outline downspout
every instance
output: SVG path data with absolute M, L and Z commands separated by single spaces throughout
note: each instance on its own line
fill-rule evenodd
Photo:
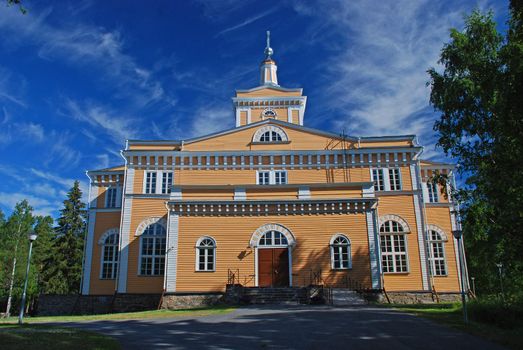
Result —
M 83 255 L 82 258 L 82 271 L 80 283 L 80 287 L 79 294 L 82 294 L 83 289 L 84 277 L 85 260 L 87 243 L 88 230 L 90 217 L 91 201 L 91 197 L 92 179 L 89 175 L 88 171 L 86 171 L 86 175 L 89 179 L 88 200 L 87 208 L 88 212 L 88 219 L 86 229 L 84 235 Z
M 128 164 L 127 159 L 124 155 L 122 149 L 120 152 L 121 157 L 124 159 L 124 181 L 122 185 L 122 194 L 121 209 L 120 213 L 121 213 L 119 232 L 119 237 L 118 250 L 119 248 L 118 258 L 117 271 L 115 281 L 115 294 L 117 293 L 119 285 L 118 286 L 119 280 L 121 263 L 122 239 L 122 231 L 124 215 L 125 204 L 126 196 L 126 190 L 127 178 Z M 128 140 L 126 140 L 126 145 L 125 149 L 128 150 Z
M 417 156 L 416 163 L 416 174 L 418 186 L 417 195 L 422 207 L 421 216 L 421 222 L 423 230 L 423 238 L 424 236 L 423 248 L 425 252 L 425 261 L 423 262 L 426 266 L 427 271 L 429 279 L 429 290 L 432 290 L 434 287 L 434 283 L 430 264 L 429 263 L 429 258 L 427 246 L 428 237 L 427 236 L 427 230 L 426 207 L 425 202 L 423 196 L 422 185 L 421 172 L 420 157 L 424 151 L 424 147 L 422 147 L 420 152 Z

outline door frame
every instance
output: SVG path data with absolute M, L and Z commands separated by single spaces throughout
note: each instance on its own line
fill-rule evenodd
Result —
M 260 247 L 256 246 L 254 249 L 255 269 L 255 287 L 259 287 L 259 257 L 258 250 L 261 249 L 287 248 L 288 252 L 289 277 L 289 287 L 293 287 L 292 272 L 292 246 L 290 245 L 283 246 L 279 245 L 281 246 L 266 246 Z

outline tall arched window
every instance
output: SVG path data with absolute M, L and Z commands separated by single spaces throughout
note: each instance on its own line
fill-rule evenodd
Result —
M 116 278 L 118 263 L 118 254 L 119 234 L 117 229 L 115 229 L 107 232 L 110 233 L 102 239 L 100 243 L 102 244 L 101 249 L 101 272 L 100 277 L 103 279 L 114 279 Z
M 331 240 L 330 246 L 331 254 L 331 269 L 351 269 L 351 247 L 350 240 L 346 236 L 338 234 L 334 236 Z
M 408 263 L 406 242 L 405 231 L 402 225 L 396 221 L 390 220 L 386 220 L 380 227 L 380 237 L 383 273 L 399 273 L 408 272 Z
M 166 238 L 166 231 L 163 225 L 157 222 L 146 227 L 140 238 L 140 275 L 147 276 L 158 276 L 164 274 L 165 264 Z
M 428 229 L 429 240 L 428 242 L 429 260 L 433 276 L 447 276 L 445 257 L 444 248 L 444 239 L 438 231 Z
M 216 243 L 213 238 L 207 237 L 202 237 L 197 241 L 196 248 L 196 256 L 197 254 L 196 263 L 196 271 L 215 271 Z

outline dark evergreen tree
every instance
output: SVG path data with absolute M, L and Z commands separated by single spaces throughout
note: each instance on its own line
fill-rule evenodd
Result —
M 46 291 L 61 294 L 65 294 L 78 293 L 80 286 L 83 252 L 83 247 L 86 225 L 86 213 L 85 204 L 81 201 L 82 193 L 79 186 L 79 182 L 75 181 L 74 185 L 68 193 L 60 216 L 58 220 L 58 225 L 55 229 L 56 237 L 53 243 L 54 260 L 52 264 L 49 264 L 49 279 L 46 286 Z

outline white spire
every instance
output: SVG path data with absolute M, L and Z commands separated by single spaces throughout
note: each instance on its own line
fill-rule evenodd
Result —
M 265 58 L 260 67 L 261 72 L 261 85 L 274 85 L 278 86 L 277 73 L 277 67 L 275 62 L 272 58 L 273 50 L 270 46 L 270 31 L 267 31 L 266 47 L 264 51 L 265 55 Z

